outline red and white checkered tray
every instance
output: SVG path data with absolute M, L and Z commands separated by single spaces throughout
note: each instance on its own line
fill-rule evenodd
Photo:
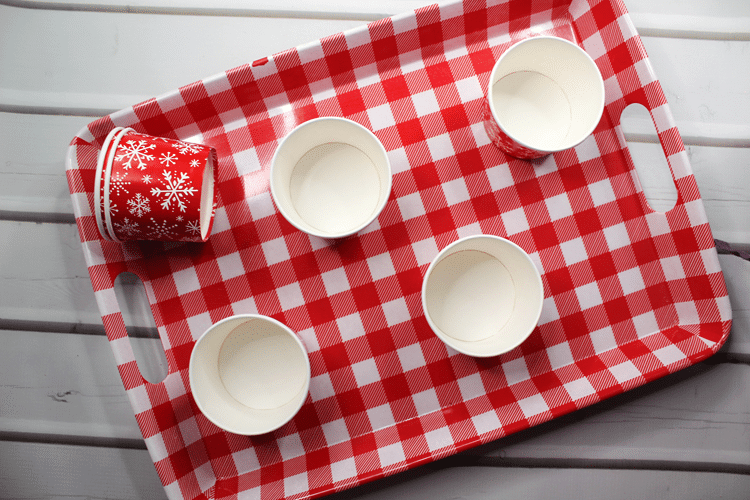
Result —
M 639 37 L 619 0 L 467 0 L 431 6 L 339 34 L 234 69 L 94 121 L 73 139 L 68 156 L 67 174 L 83 248 L 101 315 L 128 395 L 156 469 L 170 499 L 316 497 L 422 464 L 518 431 L 610 397 L 700 361 L 718 350 L 730 330 L 731 310 L 711 233 L 684 147 Z M 100 239 L 92 212 L 97 150 L 114 126 L 130 126 L 142 133 L 210 144 L 218 150 L 218 204 L 213 232 L 207 243 L 111 242 Z M 606 81 L 606 110 L 600 126 L 584 144 L 539 161 L 525 162 L 508 158 L 490 143 L 481 124 L 482 99 L 493 63 L 512 42 L 541 32 L 575 40 L 595 59 Z M 268 184 L 269 161 L 280 139 L 300 122 L 323 115 L 345 116 L 371 129 L 384 143 L 395 171 L 391 198 L 376 223 L 354 237 L 334 242 L 309 237 L 284 221 L 271 202 Z M 541 271 L 546 295 L 540 324 L 526 343 L 505 356 L 480 361 L 449 350 L 429 329 L 420 304 L 421 276 L 440 249 L 461 236 L 478 233 L 501 235 L 525 248 Z M 313 376 L 308 400 L 293 421 L 272 434 L 252 438 L 228 434 L 211 424 L 198 410 L 189 391 L 188 362 L 195 341 L 210 324 L 233 314 L 256 312 L 282 320 L 300 335 L 309 350 Z M 633 102 L 650 110 L 678 190 L 678 204 L 666 214 L 652 212 L 645 201 L 619 126 L 620 113 Z M 113 287 L 116 276 L 128 270 L 143 280 L 170 367 L 163 383 L 146 383 L 136 366 Z

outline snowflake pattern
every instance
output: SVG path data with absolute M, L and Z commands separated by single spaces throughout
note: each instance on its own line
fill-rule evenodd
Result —
M 114 214 L 118 213 L 118 209 L 116 204 L 115 202 L 110 200 L 110 207 L 109 212 L 111 219 L 114 215 Z M 104 197 L 102 197 L 100 201 L 100 212 L 103 216 L 105 214 L 106 210 Z
M 199 235 L 201 232 L 200 223 L 197 219 L 196 221 L 191 221 L 187 223 L 186 228 L 187 233 L 191 234 L 192 235 Z
M 179 226 L 176 224 L 170 224 L 168 220 L 164 220 L 160 223 L 153 218 L 151 218 L 151 224 L 149 227 L 148 237 L 154 239 L 174 239 L 178 233 L 174 230 Z
M 128 140 L 125 145 L 119 145 L 118 150 L 121 154 L 116 156 L 115 158 L 118 162 L 124 159 L 128 159 L 123 165 L 123 169 L 126 170 L 130 169 L 134 160 L 136 163 L 136 167 L 141 170 L 145 170 L 147 166 L 147 161 L 153 160 L 154 156 L 147 153 L 157 146 L 154 144 L 148 144 L 146 140 L 134 141 L 136 140 Z
M 126 217 L 125 216 L 123 222 L 115 222 L 114 225 L 117 232 L 128 237 L 132 237 L 138 235 L 141 231 L 137 222 L 133 221 Z
M 126 186 L 130 185 L 132 183 L 126 179 L 126 174 L 120 172 L 116 172 L 110 179 L 110 193 L 119 196 L 121 191 L 125 193 L 130 193 Z
M 191 159 L 190 166 L 192 168 L 196 168 L 200 166 L 200 164 L 199 160 L 195 159 L 193 159 L 192 161 Z
M 172 164 L 176 163 L 177 156 L 172 154 L 171 152 L 166 152 L 168 153 L 162 153 L 159 162 L 167 167 L 171 166 Z
M 142 177 L 142 182 L 145 184 L 150 184 L 152 180 L 152 179 L 151 175 L 147 174 Z
M 172 147 L 177 149 L 180 154 L 183 155 L 194 154 L 198 153 L 202 150 L 201 146 L 196 144 L 183 142 L 176 142 L 172 143 Z
M 147 213 L 151 211 L 148 198 L 144 197 L 141 193 L 137 193 L 135 196 L 127 201 L 128 209 L 131 214 L 137 217 L 143 217 Z
M 186 212 L 186 199 L 190 197 L 196 193 L 197 188 L 192 186 L 187 174 L 188 173 L 182 172 L 179 177 L 173 177 L 172 173 L 164 169 L 163 174 L 164 179 L 163 188 L 153 187 L 151 190 L 151 194 L 158 197 L 163 197 L 161 204 L 162 208 L 166 210 L 170 210 L 173 201 L 177 208 L 182 212 Z

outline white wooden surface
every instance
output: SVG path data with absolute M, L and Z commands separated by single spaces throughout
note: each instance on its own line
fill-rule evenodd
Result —
M 80 128 L 96 117 L 269 54 L 425 4 L 424 0 L 351 1 L 193 0 L 0 0 L 0 435 L 0 499 L 79 498 L 136 499 L 165 498 L 128 403 L 101 325 L 73 220 L 63 162 L 67 144 Z M 584 410 L 434 464 L 329 497 L 370 499 L 607 498 L 713 498 L 746 499 L 750 497 L 750 263 L 733 256 L 720 256 L 733 305 L 734 325 L 730 340 L 720 353 L 706 362 Z M 626 0 L 684 139 L 715 237 L 750 249 L 750 3 L 745 0 Z M 647 195 L 655 209 L 668 209 L 673 190 L 661 169 L 661 150 L 647 120 L 632 115 L 623 124 Z M 128 304 L 133 345 L 143 370 L 157 381 L 164 363 L 143 296 L 126 279 L 121 290 Z

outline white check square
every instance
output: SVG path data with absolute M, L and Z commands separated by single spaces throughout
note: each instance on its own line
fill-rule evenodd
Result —
M 284 237 L 283 236 L 273 240 L 267 241 L 261 244 L 262 249 L 267 263 L 269 266 L 289 259 L 290 257 Z
M 470 200 L 470 195 L 463 177 L 459 177 L 459 178 L 442 184 L 441 186 L 448 205 L 453 205 Z

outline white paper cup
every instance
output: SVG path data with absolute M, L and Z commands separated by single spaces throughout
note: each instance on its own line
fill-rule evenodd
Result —
M 340 238 L 356 233 L 374 221 L 385 206 L 391 190 L 392 177 L 389 159 L 382 144 L 372 132 L 356 122 L 344 118 L 324 117 L 308 121 L 298 126 L 281 141 L 272 160 L 270 185 L 273 199 L 279 211 L 293 226 L 309 234 L 323 238 Z
M 206 331 L 196 343 L 190 358 L 189 377 L 192 394 L 201 412 L 213 423 L 226 431 L 242 435 L 259 435 L 273 431 L 290 421 L 303 405 L 308 393 L 311 375 L 310 364 L 305 347 L 291 329 L 273 318 L 250 314 L 229 317 L 215 324 Z
M 422 303 L 428 324 L 441 340 L 457 351 L 470 356 L 485 357 L 500 355 L 517 347 L 529 336 L 536 326 L 541 313 L 544 295 L 540 274 L 529 256 L 521 247 L 506 239 L 490 235 L 478 235 L 460 239 L 444 248 L 430 265 L 423 280 Z
M 587 138 L 597 126 L 603 113 L 605 93 L 602 76 L 592 58 L 576 44 L 562 38 L 546 36 L 537 36 L 518 42 L 503 53 L 494 66 L 490 76 L 484 111 L 485 128 L 493 144 L 512 156 L 524 159 L 536 158 L 573 147 Z

